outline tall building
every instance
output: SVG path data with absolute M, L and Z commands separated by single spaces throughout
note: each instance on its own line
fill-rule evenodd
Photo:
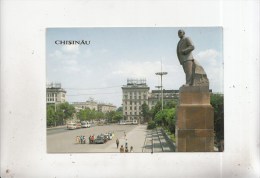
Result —
M 48 83 L 46 86 L 46 102 L 47 104 L 62 103 L 66 102 L 66 92 L 62 87 L 61 89 L 61 84 L 59 83 Z
M 168 102 L 173 101 L 177 102 L 178 100 L 179 94 L 179 90 L 163 90 L 163 101 L 164 105 Z M 152 90 L 149 94 L 148 102 L 149 108 L 150 109 L 157 104 L 158 101 L 162 102 L 161 101 L 161 90 Z
M 141 111 L 141 107 L 144 103 L 148 104 L 148 96 L 149 88 L 146 83 L 146 80 L 144 79 L 127 79 L 127 85 L 124 85 L 122 88 L 123 97 L 122 101 L 123 103 L 122 104 L 123 110 L 124 120 L 130 121 L 137 120 L 139 124 L 140 123 L 143 122 L 143 119 Z

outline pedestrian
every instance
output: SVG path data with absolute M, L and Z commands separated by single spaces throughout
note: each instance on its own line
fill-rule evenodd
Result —
M 78 135 L 76 138 L 76 143 L 80 143 L 80 139 Z
M 125 145 L 126 149 L 128 147 L 128 143 L 126 138 Z
M 91 134 L 89 137 L 89 145 L 91 142 Z
M 117 137 L 116 142 L 117 148 L 118 150 L 119 144 L 119 139 Z
M 85 144 L 86 143 L 86 139 L 84 135 L 83 137 L 83 143 Z
M 133 152 L 133 146 L 130 147 L 130 152 Z
M 124 153 L 124 148 L 122 144 L 120 148 L 120 153 Z
M 128 148 L 126 146 L 125 150 L 126 154 L 128 152 Z

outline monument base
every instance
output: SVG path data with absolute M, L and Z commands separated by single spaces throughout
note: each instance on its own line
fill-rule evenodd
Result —
M 214 151 L 214 110 L 210 103 L 210 95 L 209 91 L 208 86 L 190 86 L 186 87 L 181 87 L 180 92 L 179 103 L 177 107 L 177 113 L 176 136 L 176 152 L 210 152 Z

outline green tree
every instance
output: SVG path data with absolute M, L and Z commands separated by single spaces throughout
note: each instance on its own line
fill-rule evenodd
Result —
M 141 112 L 144 119 L 144 122 L 148 122 L 150 118 L 149 106 L 145 103 L 141 105 Z
M 123 107 L 121 106 L 122 107 L 118 107 L 116 111 L 119 112 L 123 112 Z
M 164 107 L 164 109 L 169 109 L 176 108 L 177 102 L 178 101 L 173 100 L 171 101 L 166 102 L 166 103 Z
M 57 111 L 60 110 L 59 112 L 63 112 L 65 114 L 63 115 L 64 119 L 66 119 L 71 118 L 75 112 L 75 109 L 73 105 L 71 105 L 67 102 L 59 104 L 57 106 Z
M 56 119 L 55 121 L 56 114 L 55 116 L 55 110 L 54 105 L 47 105 L 47 125 L 48 127 L 56 125 L 55 124 Z
M 222 140 L 224 140 L 224 96 L 220 94 L 212 94 L 210 100 L 212 107 L 213 105 L 214 111 L 214 126 L 216 141 L 219 142 Z
M 171 109 L 166 109 L 159 111 L 155 116 L 155 120 L 153 121 L 155 121 L 157 125 L 165 126 L 166 127 L 173 133 L 175 132 L 175 109 L 173 108 Z
M 155 119 L 155 115 L 160 111 L 161 111 L 161 103 L 159 100 L 153 108 L 152 106 L 152 109 L 150 111 L 150 116 L 153 118 L 151 119 Z

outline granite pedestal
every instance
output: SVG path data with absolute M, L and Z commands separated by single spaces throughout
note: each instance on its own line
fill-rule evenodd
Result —
M 214 109 L 210 103 L 210 95 L 208 86 L 182 86 L 179 91 L 179 103 L 177 107 L 177 113 L 176 136 L 176 152 L 210 152 L 214 151 Z

